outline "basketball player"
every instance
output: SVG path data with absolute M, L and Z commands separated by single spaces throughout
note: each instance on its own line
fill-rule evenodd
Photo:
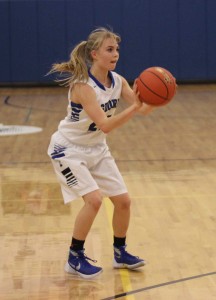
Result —
M 105 28 L 99 28 L 91 33 L 86 41 L 81 42 L 73 49 L 68 62 L 52 65 L 51 72 L 67 73 L 67 82 L 69 86 L 68 101 L 69 99 L 68 110 L 66 118 L 60 122 L 57 132 L 52 135 L 48 153 L 51 158 L 62 192 L 65 204 L 79 197 L 83 199 L 84 203 L 82 208 L 76 217 L 68 260 L 65 266 L 65 271 L 86 278 L 92 278 L 102 272 L 102 268 L 94 265 L 88 261 L 95 262 L 84 254 L 84 245 L 86 238 L 101 205 L 103 196 L 109 197 L 114 206 L 113 222 L 114 242 L 114 268 L 125 268 L 132 269 L 140 267 L 146 264 L 144 260 L 130 254 L 126 250 L 126 235 L 129 223 L 130 213 L 130 199 L 125 184 L 106 143 L 106 134 L 127 122 L 138 112 L 145 115 L 151 111 L 152 107 L 142 103 L 139 99 L 135 84 L 132 90 L 126 80 L 114 71 L 119 58 L 119 50 L 120 36 Z M 131 104 L 125 110 L 115 115 L 113 115 L 119 102 L 120 97 Z

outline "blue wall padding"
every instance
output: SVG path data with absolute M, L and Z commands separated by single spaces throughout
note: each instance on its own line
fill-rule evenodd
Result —
M 22 0 L 10 1 L 0 1 L 0 64 L 1 68 L 0 77 L 0 83 L 51 83 L 55 76 L 45 76 L 53 63 L 68 60 L 72 48 L 81 41 L 86 39 L 90 31 L 99 26 L 110 26 L 123 37 L 120 47 L 120 59 L 116 71 L 123 75 L 129 81 L 134 80 L 142 70 L 151 66 L 161 66 L 170 70 L 179 81 L 192 82 L 199 82 L 216 81 L 216 25 L 215 18 L 216 0 L 165 0 L 161 1 L 153 0 L 36 0 L 26 1 Z
M 39 59 L 38 50 L 38 45 L 39 41 L 38 37 L 37 10 L 36 1 L 10 1 L 10 8 L 10 47 L 9 52 L 10 50 L 11 74 L 11 82 L 20 81 L 18 82 L 34 81 L 40 77 L 38 66 Z
M 216 9 L 216 1 L 214 0 L 208 0 L 208 4 L 206 10 L 206 24 L 207 22 L 206 29 L 205 40 L 206 52 L 207 62 L 206 60 L 207 65 L 206 70 L 207 68 L 207 80 L 216 79 L 216 20 L 216 15 L 215 17 Z
M 196 79 L 203 79 L 207 78 L 207 59 L 206 30 L 206 1 L 200 0 L 189 0 L 185 1 L 179 1 L 179 74 L 180 79 L 190 80 L 191 78 Z
M 11 53 L 10 32 L 10 28 L 9 23 L 10 25 L 9 14 L 9 3 L 7 2 L 4 2 L 0 3 L 0 64 L 1 68 L 0 73 L 0 81 L 6 82 L 11 80 Z

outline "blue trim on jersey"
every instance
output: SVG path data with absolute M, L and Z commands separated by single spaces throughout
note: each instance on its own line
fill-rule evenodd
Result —
M 64 151 L 65 149 L 66 151 L 66 147 L 56 144 L 54 146 L 54 152 L 51 153 L 51 158 L 53 159 L 60 158 L 65 156 Z
M 83 110 L 83 106 L 80 104 L 75 103 L 71 101 L 70 104 L 71 108 L 71 112 L 70 119 L 72 122 L 76 122 L 79 121 L 81 111 Z
M 113 75 L 111 71 L 109 71 L 108 74 L 109 78 L 110 77 L 112 84 L 113 88 L 115 85 L 115 81 Z
M 79 108 L 83 108 L 84 107 L 80 104 L 78 104 L 72 101 L 70 101 L 71 105 L 71 107 Z
M 104 90 L 106 91 L 106 90 L 105 86 L 94 77 L 91 72 L 89 68 L 88 72 L 89 76 L 98 86 L 99 87 Z M 113 75 L 111 71 L 108 71 L 108 75 L 111 80 L 112 84 L 112 87 L 116 86 L 115 85 L 115 81 Z
M 51 155 L 52 159 L 60 158 L 65 156 L 65 154 L 63 153 L 59 154 L 55 154 L 55 153 L 54 151 Z

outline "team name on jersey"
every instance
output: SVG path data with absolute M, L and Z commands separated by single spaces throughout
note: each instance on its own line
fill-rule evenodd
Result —
M 71 114 L 70 118 L 72 122 L 76 122 L 79 121 L 80 117 L 80 113 L 82 112 L 83 108 L 81 104 L 78 104 L 71 102 Z M 101 108 L 106 112 L 114 108 L 116 108 L 117 104 L 119 100 L 120 99 L 112 99 L 107 102 L 103 104 L 101 104 Z
M 82 105 L 81 104 L 77 104 L 73 102 L 70 103 L 71 107 L 71 114 L 70 118 L 72 122 L 74 122 L 79 121 L 79 117 L 81 112 L 83 109 Z
M 102 108 L 105 112 L 111 110 L 112 108 L 116 108 L 117 104 L 119 100 L 120 99 L 114 99 L 110 100 L 104 104 L 101 105 Z
M 110 109 L 116 108 L 117 104 L 119 100 L 120 99 L 114 99 L 110 100 L 106 103 L 101 105 L 102 109 L 106 112 L 112 110 Z M 94 122 L 92 123 L 91 123 L 88 129 L 88 131 L 95 131 L 99 130 Z M 107 114 L 107 117 L 111 117 L 113 115 L 111 114 Z

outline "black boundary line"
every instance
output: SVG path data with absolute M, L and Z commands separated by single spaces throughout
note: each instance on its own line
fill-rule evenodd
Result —
M 212 161 L 216 160 L 216 157 L 208 158 L 202 158 L 196 157 L 198 158 L 184 158 L 180 159 L 182 158 L 166 159 L 167 158 L 159 159 L 148 159 L 144 160 L 146 159 L 140 160 L 133 160 L 115 159 L 116 162 L 126 162 L 124 161 L 131 162 L 159 162 L 180 161 L 209 161 L 214 160 Z
M 31 109 L 31 105 L 30 107 L 26 106 L 19 105 L 11 103 L 9 101 L 11 97 L 12 96 L 7 95 L 9 96 L 6 96 L 4 100 L 4 104 L 8 105 L 9 106 L 15 107 L 16 108 L 27 109 Z
M 27 109 L 35 110 L 39 111 L 52 112 L 56 113 L 63 112 L 63 109 L 62 111 L 58 111 L 46 109 L 40 108 L 33 108 L 31 105 L 30 107 L 26 106 L 19 105 L 11 103 L 9 101 L 11 98 L 11 96 L 6 96 L 4 100 L 3 99 L 4 104 L 8 105 L 9 106 L 16 107 L 14 108 Z
M 100 299 L 103 300 L 111 300 L 123 297 L 134 294 L 139 293 L 143 291 L 150 290 L 157 288 L 159 288 L 165 286 L 171 285 L 183 282 L 200 278 L 213 275 L 216 275 L 216 271 L 214 272 L 212 272 L 198 275 L 184 278 L 176 280 L 163 283 L 142 288 L 128 292 L 120 294 L 115 295 L 110 297 Z
M 40 162 L 41 161 L 30 162 L 32 161 L 26 162 L 20 161 L 22 162 L 0 162 L 0 166 L 4 166 L 5 165 L 10 166 L 22 164 L 47 164 L 49 163 L 50 165 L 50 161 Z
M 145 160 L 120 160 L 116 159 L 116 162 L 119 163 L 127 161 L 128 162 L 159 162 L 182 161 L 214 161 L 216 160 L 216 156 L 215 158 L 203 158 L 185 159 L 165 159 Z M 14 161 L 16 162 L 0 162 L 0 165 L 8 165 L 25 164 L 44 164 L 49 163 L 49 161 L 41 162 L 37 161 L 33 162 L 31 161 L 27 162 L 23 161 L 19 162 Z
M 28 111 L 26 116 L 24 120 L 24 123 L 27 123 L 29 121 L 31 114 L 33 110 L 32 105 L 29 109 L 28 107 Z
M 28 106 L 24 106 L 15 104 L 9 102 L 9 99 L 13 96 L 6 96 L 4 100 L 3 99 L 4 104 L 8 105 L 9 106 L 15 107 L 17 108 L 26 109 L 30 108 Z M 47 112 L 51 112 L 55 113 L 64 112 L 65 110 L 58 111 L 47 109 L 39 108 L 35 108 L 31 107 L 32 110 L 43 111 Z M 192 117 L 189 116 L 185 117 L 181 116 L 169 116 L 169 118 L 187 119 Z M 193 119 L 201 119 L 205 118 L 207 119 L 211 119 L 215 118 L 214 116 L 210 117 L 196 116 L 198 117 L 193 117 Z M 141 116 L 137 115 L 139 116 L 137 117 L 143 117 Z
M 28 111 L 28 112 L 24 120 L 24 123 L 28 122 L 29 119 L 33 110 L 33 107 L 32 106 L 28 107 L 26 105 L 26 107 L 24 106 L 14 105 L 10 103 L 9 104 L 9 99 L 12 97 L 9 95 L 7 96 L 3 99 L 4 104 L 6 104 L 6 105 L 18 108 L 27 109 Z
M 9 95 L 7 96 L 3 99 L 4 104 L 8 104 L 8 101 L 10 97 Z M 9 103 L 9 105 L 10 105 L 10 104 Z

